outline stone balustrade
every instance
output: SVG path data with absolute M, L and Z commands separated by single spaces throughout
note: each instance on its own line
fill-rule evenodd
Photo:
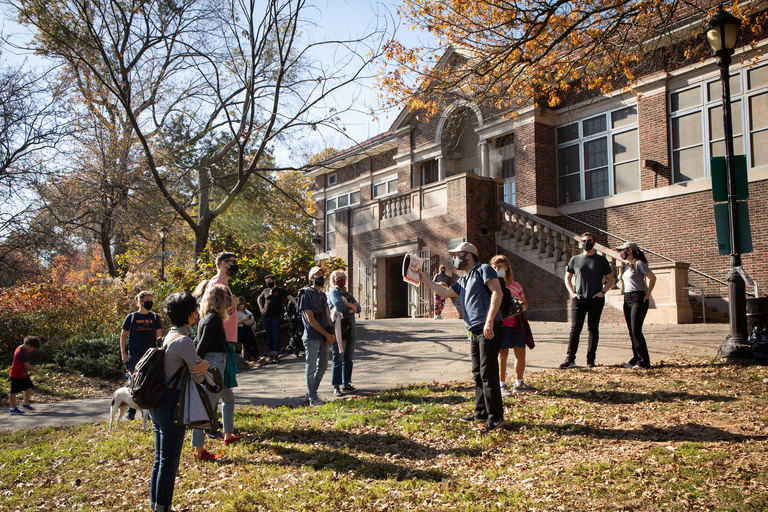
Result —
M 557 267 L 564 268 L 571 257 L 582 252 L 580 245 L 580 236 L 561 227 L 538 217 L 523 210 L 500 201 L 500 210 L 503 216 L 501 224 L 501 236 L 525 250 L 537 253 L 539 258 L 543 258 L 555 263 Z M 610 263 L 614 276 L 618 279 L 622 262 L 619 253 L 596 243 L 595 248 L 598 254 L 603 255 Z

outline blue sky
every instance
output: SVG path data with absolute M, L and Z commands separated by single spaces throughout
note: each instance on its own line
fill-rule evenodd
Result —
M 375 65 L 370 67 L 358 82 L 336 93 L 327 103 L 340 111 L 341 124 L 345 127 L 343 135 L 331 130 L 308 131 L 282 143 L 275 148 L 279 165 L 303 165 L 306 156 L 319 152 L 326 147 L 343 148 L 365 140 L 387 130 L 398 113 L 381 111 L 376 92 Z M 383 29 L 390 37 L 394 32 L 400 40 L 410 45 L 418 45 L 422 40 L 431 41 L 430 35 L 407 30 L 401 26 L 397 11 L 398 1 L 384 0 L 310 0 L 311 6 L 304 12 L 310 23 L 304 27 L 304 36 L 310 41 L 325 41 L 331 39 L 356 39 L 376 29 Z M 0 7 L 2 14 L 2 35 L 18 34 L 13 40 L 21 45 L 30 38 L 25 29 L 8 20 L 4 7 Z M 4 47 L 3 61 L 19 61 L 26 58 L 29 65 L 35 65 L 37 58 Z M 339 55 L 331 52 L 329 48 L 316 56 L 324 66 L 335 62 Z M 372 109 L 378 119 L 371 115 Z

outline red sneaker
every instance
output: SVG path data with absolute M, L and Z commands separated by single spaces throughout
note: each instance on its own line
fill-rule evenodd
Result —
M 215 460 L 220 458 L 220 456 L 216 454 L 213 454 L 204 449 L 198 458 L 197 453 L 193 454 L 195 460 L 205 461 L 208 460 Z
M 224 443 L 225 446 L 236 443 L 237 442 L 242 439 L 242 436 L 233 435 L 228 439 L 225 438 Z

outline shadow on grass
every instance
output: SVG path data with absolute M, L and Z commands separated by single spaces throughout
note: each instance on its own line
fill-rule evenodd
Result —
M 643 425 L 638 429 L 623 429 L 601 428 L 588 425 L 571 423 L 565 424 L 552 424 L 515 421 L 511 420 L 507 430 L 518 431 L 524 427 L 528 430 L 543 429 L 564 436 L 578 436 L 602 439 L 665 442 L 669 441 L 684 442 L 726 442 L 741 443 L 747 441 L 763 441 L 768 440 L 768 435 L 745 435 L 706 425 L 690 423 L 665 427 L 657 427 L 653 425 Z
M 685 401 L 706 402 L 735 402 L 737 398 L 729 396 L 710 394 L 694 394 L 683 392 L 677 392 L 655 391 L 648 393 L 638 393 L 622 391 L 602 390 L 576 391 L 570 390 L 554 390 L 547 393 L 547 395 L 556 398 L 566 398 L 580 400 L 587 402 L 598 403 L 627 404 L 632 404 L 646 402 L 655 402 L 668 403 Z
M 373 433 L 357 434 L 340 431 L 329 433 L 316 429 L 300 429 L 287 431 L 278 429 L 267 429 L 259 432 L 258 438 L 264 440 L 260 446 L 280 456 L 281 460 L 274 460 L 270 462 L 279 465 L 311 466 L 315 469 L 329 469 L 341 472 L 353 472 L 357 477 L 376 479 L 414 479 L 439 482 L 449 476 L 438 468 L 431 468 L 429 462 L 441 455 L 474 457 L 482 453 L 481 449 L 458 449 L 440 450 L 414 441 L 406 436 L 383 433 Z M 363 452 L 385 459 L 386 461 L 373 461 L 355 456 L 353 452 Z M 289 445 L 304 445 L 306 449 L 265 442 L 276 438 Z M 423 469 L 413 469 L 413 465 L 427 466 Z M 403 460 L 403 464 L 398 464 L 397 460 Z

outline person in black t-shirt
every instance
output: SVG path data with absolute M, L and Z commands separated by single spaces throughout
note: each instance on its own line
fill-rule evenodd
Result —
M 141 358 L 148 350 L 157 346 L 157 339 L 162 336 L 162 323 L 159 315 L 151 312 L 153 305 L 153 296 L 151 292 L 145 290 L 140 292 L 136 297 L 139 310 L 126 316 L 122 326 L 120 341 L 121 356 L 129 375 L 133 373 L 136 365 Z M 134 420 L 136 410 L 132 408 L 127 411 L 126 419 Z
M 280 343 L 279 339 L 281 319 L 284 313 L 283 302 L 286 298 L 294 303 L 298 310 L 298 305 L 295 298 L 284 288 L 276 286 L 276 280 L 274 275 L 269 275 L 265 277 L 267 287 L 260 295 L 257 300 L 263 319 L 263 324 L 267 340 L 267 344 L 270 351 L 270 358 L 271 362 L 277 363 L 280 349 Z

